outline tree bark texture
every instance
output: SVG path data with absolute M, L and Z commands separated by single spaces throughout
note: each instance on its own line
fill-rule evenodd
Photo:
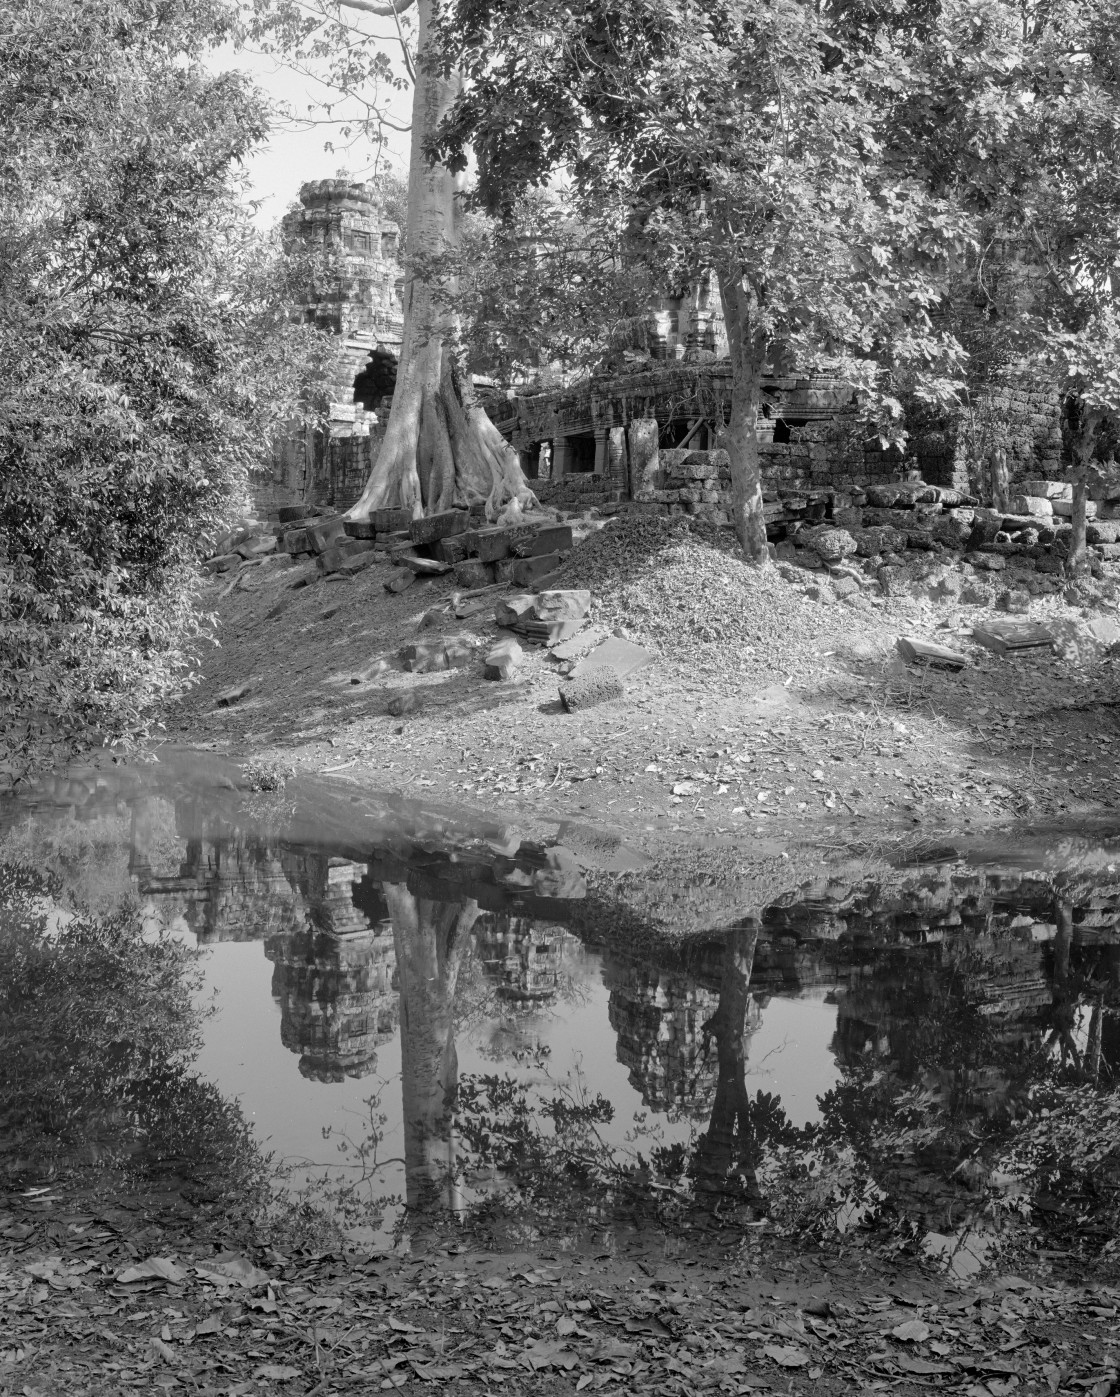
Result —
M 406 1201 L 411 1210 L 437 1205 L 456 1210 L 458 1203 L 453 1123 L 458 1074 L 453 1008 L 461 959 L 479 909 L 473 900 L 458 905 L 418 900 L 402 885 L 384 884 L 383 889 L 392 922 L 400 989 L 402 1080 L 406 1173 Z
M 740 276 L 729 275 L 720 277 L 720 288 L 732 364 L 731 418 L 725 437 L 729 456 L 732 491 L 732 521 L 746 560 L 759 565 L 767 564 L 769 558 L 762 498 L 759 447 L 756 425 L 768 345 L 767 336 L 758 323 L 756 299 Z
M 505 502 L 516 499 L 525 509 L 538 503 L 522 473 L 519 458 L 475 400 L 468 378 L 460 375 L 453 354 L 454 320 L 433 286 L 408 260 L 438 255 L 458 243 L 460 214 L 457 197 L 464 180 L 440 164 L 429 164 L 423 147 L 456 97 L 460 82 L 431 73 L 420 61 L 414 88 L 405 253 L 404 323 L 401 354 L 388 424 L 365 488 L 346 516 L 351 519 L 367 519 L 374 508 L 409 507 L 415 516 L 482 501 L 492 519 Z M 418 0 L 418 52 L 423 58 L 431 24 L 433 0 Z

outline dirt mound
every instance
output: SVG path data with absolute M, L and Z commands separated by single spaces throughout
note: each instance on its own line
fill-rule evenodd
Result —
M 772 673 L 791 670 L 791 659 L 804 649 L 815 650 L 828 636 L 843 637 L 854 629 L 849 608 L 820 604 L 791 587 L 773 567 L 757 568 L 745 563 L 734 540 L 724 531 L 699 528 L 683 518 L 622 516 L 577 546 L 555 585 L 590 589 L 594 595 L 596 618 L 658 649 L 667 659 L 695 659 Z

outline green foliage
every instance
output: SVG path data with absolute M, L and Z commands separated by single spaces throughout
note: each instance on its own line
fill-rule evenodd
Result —
M 170 1175 L 189 1181 L 198 1197 L 223 1191 L 241 1207 L 264 1205 L 268 1192 L 268 1171 L 239 1107 L 188 1070 L 200 1044 L 198 953 L 170 935 L 143 931 L 132 908 L 101 917 L 67 911 L 59 905 L 60 882 L 25 865 L 0 864 L 0 1103 L 0 1175 L 76 1175 L 93 1184 L 110 1170 L 144 1180 Z
M 231 13 L 221 0 L 192 4 L 0 0 L 0 266 L 0 659 L 0 772 L 16 774 L 35 758 L 140 731 L 154 702 L 190 672 L 189 649 L 199 630 L 192 569 L 201 538 L 243 502 L 248 474 L 268 459 L 274 425 L 305 410 L 307 387 L 320 378 L 330 350 L 326 337 L 288 321 L 287 307 L 302 271 L 253 230 L 237 193 L 236 167 L 267 128 L 267 112 L 255 91 L 237 74 L 214 76 L 202 66 L 206 50 L 230 34 Z

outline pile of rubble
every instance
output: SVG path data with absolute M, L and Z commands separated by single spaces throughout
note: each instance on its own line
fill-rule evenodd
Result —
M 960 492 L 926 484 L 919 480 L 870 487 L 844 501 L 837 497 L 829 524 L 792 531 L 779 555 L 807 566 L 832 566 L 849 557 L 865 570 L 878 573 L 888 591 L 891 577 L 882 578 L 881 569 L 902 565 L 904 552 L 936 553 L 963 552 L 973 567 L 982 572 L 1003 573 L 1013 561 L 1017 571 L 1037 573 L 1040 591 L 1057 591 L 1072 538 L 1072 487 L 1066 482 L 1027 481 L 1020 484 L 1006 511 L 983 507 Z M 1099 575 L 1105 563 L 1120 561 L 1120 498 L 1098 505 L 1089 501 L 1087 533 L 1090 570 Z

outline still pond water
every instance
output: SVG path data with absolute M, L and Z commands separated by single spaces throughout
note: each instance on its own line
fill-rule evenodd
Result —
M 712 925 L 685 938 L 650 892 L 663 872 L 610 835 L 564 826 L 537 843 L 497 820 L 307 778 L 270 793 L 249 791 L 238 770 L 197 754 L 171 754 L 153 765 L 52 777 L 0 805 L 0 872 L 25 863 L 62 875 L 50 913 L 58 923 L 73 898 L 103 913 L 130 897 L 150 937 L 161 929 L 201 950 L 202 1045 L 192 1071 L 239 1105 L 259 1144 L 283 1165 L 286 1188 L 313 1191 L 355 1240 L 386 1246 L 419 1216 L 518 1218 L 521 1239 L 555 1213 L 569 1233 L 591 1220 L 704 1214 L 736 1225 L 853 1227 L 903 1218 L 931 1251 L 1008 1224 L 1077 1217 L 1080 1238 L 1106 1244 L 1118 1172 L 1116 1150 L 1071 1163 L 1060 1155 L 1079 1118 L 1111 1112 L 1120 1053 L 1120 832 L 1043 829 L 886 857 L 805 859 L 762 900 L 731 914 L 714 888 Z M 1065 1136 L 1031 1134 L 1066 1111 Z

